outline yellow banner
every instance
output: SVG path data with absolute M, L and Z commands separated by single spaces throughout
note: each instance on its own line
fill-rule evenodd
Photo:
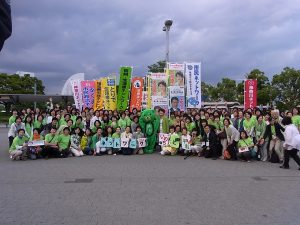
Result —
M 96 82 L 95 80 L 95 86 L 94 101 L 94 110 L 98 110 L 102 109 L 103 105 L 101 103 L 101 98 L 102 100 L 101 95 L 102 89 L 101 84 L 101 80 L 97 80 Z
M 104 99 L 104 109 L 107 110 L 116 110 L 117 108 L 117 100 L 116 83 L 116 79 L 114 78 L 107 78 L 103 79 L 103 86 L 104 98 L 101 99 Z

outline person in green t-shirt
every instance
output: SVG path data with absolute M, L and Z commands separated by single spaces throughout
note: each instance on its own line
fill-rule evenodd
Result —
M 296 108 L 293 108 L 292 113 L 293 114 L 292 118 L 292 122 L 298 129 L 300 133 L 300 117 L 298 108 L 294 107 Z
M 58 136 L 56 133 L 57 130 L 56 127 L 52 127 L 50 131 L 50 133 L 45 136 L 45 146 L 42 152 L 42 154 L 46 160 L 47 159 L 50 157 L 60 157 L 60 154 L 59 149 L 57 144 L 58 140 Z
M 13 140 L 12 144 L 9 149 L 10 157 L 12 160 L 21 159 L 26 159 L 27 148 L 28 144 L 26 143 L 28 139 L 25 136 L 25 130 L 23 129 L 19 129 L 18 132 L 18 136 L 16 136 Z
M 162 155 L 176 155 L 177 152 L 179 148 L 180 143 L 180 139 L 177 133 L 175 133 L 175 129 L 174 126 L 170 126 L 169 130 L 170 132 L 169 142 L 167 146 L 163 147 L 162 146 L 162 151 L 159 153 Z
M 248 137 L 247 133 L 245 131 L 241 131 L 240 134 L 240 140 L 238 142 L 238 157 L 242 159 L 242 160 L 246 160 L 247 162 L 251 162 L 251 152 L 254 146 L 254 145 L 253 141 L 251 137 Z
M 18 115 L 18 111 L 15 109 L 12 110 L 12 115 L 9 119 L 9 126 L 10 126 L 15 122 L 16 118 Z
M 121 129 L 121 132 L 124 132 L 127 125 L 126 115 L 127 114 L 123 113 L 122 112 L 121 117 L 118 121 L 118 125 Z
M 68 127 L 67 127 L 63 129 L 63 134 L 59 135 L 58 138 L 57 142 L 59 149 L 59 150 L 61 154 L 60 156 L 64 158 L 68 157 L 68 156 L 70 152 L 69 148 L 70 144 L 70 131 Z
M 113 139 L 118 138 L 119 139 L 121 135 L 121 128 L 119 127 L 117 127 L 115 131 L 115 133 L 113 133 L 112 138 L 115 138 Z M 121 150 L 120 146 L 119 148 L 113 148 L 113 154 L 115 155 Z

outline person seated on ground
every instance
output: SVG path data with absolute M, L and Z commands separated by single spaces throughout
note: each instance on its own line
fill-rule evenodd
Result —
M 41 158 L 43 147 L 44 146 L 31 146 L 33 147 L 29 147 L 28 151 L 29 151 L 30 157 L 33 161 L 34 160 L 38 158 Z M 44 140 L 43 134 L 42 136 L 39 132 L 39 129 L 34 128 L 33 133 L 30 139 L 30 141 L 39 141 Z
M 132 138 L 133 139 L 139 140 L 137 139 L 141 138 L 144 138 L 145 136 L 142 132 L 142 130 L 140 126 L 138 125 L 136 128 L 136 132 L 133 133 Z M 140 154 L 140 155 L 144 153 L 143 150 L 143 148 L 140 148 L 138 145 L 138 143 L 136 149 L 134 149 L 133 154 Z
M 90 128 L 86 128 L 86 129 L 83 136 L 82 135 L 80 146 L 82 150 L 85 155 L 93 155 L 94 153 L 94 149 L 91 147 L 92 143 L 92 132 Z
M 162 147 L 161 155 L 172 155 L 172 156 L 176 155 L 179 148 L 180 140 L 180 139 L 177 133 L 175 133 L 175 131 L 174 126 L 170 126 L 169 130 L 170 132 L 169 142 L 167 146 Z
M 12 144 L 9 149 L 10 157 L 12 160 L 23 159 L 25 160 L 27 157 L 27 148 L 28 144 L 27 143 L 28 139 L 25 135 L 25 129 L 19 129 L 17 133 L 17 135 L 13 140 Z
M 132 139 L 131 127 L 130 126 L 126 126 L 125 130 L 122 134 L 121 132 L 121 141 L 125 138 L 130 140 L 131 139 Z M 123 155 L 131 155 L 133 153 L 133 149 L 129 148 L 129 146 L 127 147 L 122 147 L 121 150 Z
M 191 134 L 191 138 L 189 142 L 190 146 L 190 150 L 192 154 L 197 155 L 200 157 L 201 155 L 202 150 L 201 139 L 202 139 L 201 135 L 197 135 L 197 129 L 193 129 Z
M 77 128 L 74 128 L 71 134 L 70 145 L 70 150 L 74 156 L 79 157 L 83 156 L 84 154 L 80 145 L 81 141 L 82 131 L 79 127 L 75 127 Z
M 210 126 L 211 125 L 207 125 L 204 127 L 204 131 L 205 133 L 203 139 L 204 145 L 203 143 L 202 150 L 203 148 L 201 155 L 202 155 L 206 158 L 211 158 L 215 161 L 218 157 L 220 151 L 221 151 L 220 147 L 222 148 L 220 143 L 216 134 Z
M 115 133 L 113 133 L 112 138 L 115 139 L 120 139 L 121 135 L 121 129 L 120 127 L 116 127 Z M 121 150 L 120 146 L 119 148 L 114 148 L 112 149 L 112 153 L 115 155 L 121 151 Z
M 57 130 L 55 127 L 52 127 L 50 131 L 50 133 L 45 136 L 45 144 L 44 148 L 42 152 L 42 156 L 43 155 L 45 159 L 48 159 L 50 157 L 59 157 L 60 155 L 59 149 L 57 144 L 58 140 L 58 135 L 56 134 Z
M 63 130 L 63 134 L 60 134 L 58 137 L 57 142 L 59 149 L 60 153 L 60 157 L 65 158 L 67 158 L 70 154 L 69 145 L 70 147 L 70 129 L 67 127 L 66 126 Z
M 9 130 L 8 135 L 9 143 L 9 147 L 11 146 L 14 139 L 14 138 L 18 136 L 18 131 L 21 129 L 23 129 L 25 132 L 24 136 L 25 135 L 29 140 L 30 136 L 26 133 L 26 130 L 25 125 L 26 124 L 22 123 L 22 118 L 20 117 L 16 117 L 16 119 L 14 123 L 13 122 Z
M 240 134 L 240 140 L 238 142 L 238 158 L 239 158 L 244 161 L 251 162 L 251 151 L 254 151 L 253 147 L 254 147 L 253 139 L 250 136 L 249 138 L 246 131 L 241 131 Z
M 180 137 L 179 135 L 180 141 L 180 146 L 178 152 L 179 155 L 183 156 L 188 153 L 189 150 L 186 149 L 187 144 L 189 144 L 191 139 L 191 137 L 188 133 L 186 128 L 182 128 L 182 132 Z M 176 132 L 177 134 L 179 133 L 177 132 Z
M 96 131 L 96 134 L 93 135 L 92 140 L 92 144 L 91 146 L 94 150 L 94 156 L 101 156 L 106 150 L 105 148 L 101 148 L 100 145 L 101 138 L 103 137 L 103 131 L 101 127 L 98 127 Z

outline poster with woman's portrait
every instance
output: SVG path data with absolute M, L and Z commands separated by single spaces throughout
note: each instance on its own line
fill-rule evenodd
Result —
M 169 85 L 172 86 L 177 86 L 184 87 L 184 64 L 172 63 L 168 63 L 168 66 L 167 73 L 169 76 Z
M 154 96 L 167 97 L 167 77 L 165 73 L 152 73 L 151 76 L 151 96 Z

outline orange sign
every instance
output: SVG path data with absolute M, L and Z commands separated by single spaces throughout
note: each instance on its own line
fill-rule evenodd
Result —
M 142 108 L 142 100 L 143 82 L 143 78 L 134 78 L 132 79 L 131 92 L 130 109 L 131 113 L 134 108 L 136 108 L 137 110 L 141 110 Z

